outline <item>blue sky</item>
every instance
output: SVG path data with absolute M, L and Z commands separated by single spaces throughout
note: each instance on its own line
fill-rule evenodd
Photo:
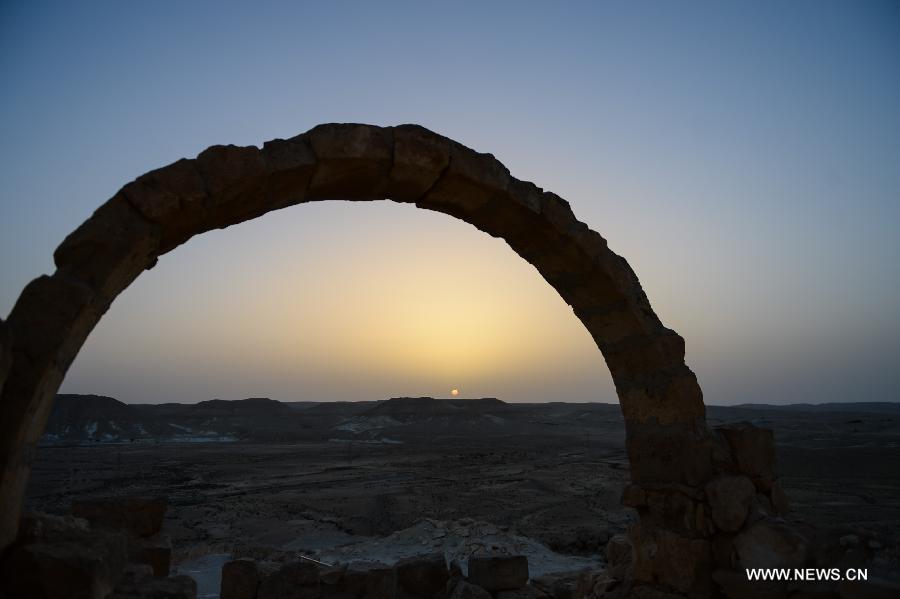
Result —
M 253 144 L 302 132 L 321 122 L 419 123 L 482 151 L 493 152 L 517 176 L 560 194 L 633 265 L 662 320 L 686 337 L 689 363 L 698 373 L 708 403 L 897 400 L 900 367 L 900 8 L 893 2 L 400 3 L 6 3 L 0 5 L 0 161 L 0 315 L 6 315 L 26 281 L 52 269 L 52 251 L 94 208 L 135 176 L 216 143 Z M 128 401 L 183 401 L 265 394 L 280 399 L 354 399 L 413 394 L 441 395 L 457 385 L 465 395 L 495 395 L 508 400 L 615 400 L 603 360 L 562 300 L 504 245 L 444 216 L 395 205 L 326 204 L 292 209 L 194 240 L 161 260 L 120 297 L 88 341 L 63 386 L 65 391 L 106 393 Z M 419 352 L 431 357 L 420 363 L 407 358 Z

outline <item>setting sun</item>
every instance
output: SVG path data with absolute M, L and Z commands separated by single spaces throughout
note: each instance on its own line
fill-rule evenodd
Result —
M 451 390 L 451 395 L 455 397 L 459 395 L 459 390 L 455 388 Z

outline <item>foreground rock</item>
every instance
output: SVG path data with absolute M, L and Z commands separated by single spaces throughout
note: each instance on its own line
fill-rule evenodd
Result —
M 252 599 L 256 597 L 259 584 L 259 576 L 256 561 L 248 559 L 239 559 L 225 563 L 222 570 L 220 593 L 220 599 Z
M 472 558 L 468 561 L 469 575 L 466 579 L 457 563 L 448 566 L 442 554 L 432 554 L 401 560 L 391 567 L 380 564 L 363 564 L 349 568 L 345 566 L 325 567 L 306 561 L 277 564 L 246 559 L 239 559 L 224 564 L 222 571 L 221 599 L 273 599 L 304 598 L 327 599 L 495 599 L 527 599 L 585 597 L 588 591 L 577 593 L 582 589 L 590 590 L 593 579 L 588 576 L 586 585 L 576 573 L 575 584 L 567 593 L 548 593 L 542 587 L 528 585 L 528 562 L 524 556 L 503 556 Z
M 111 593 L 122 576 L 127 562 L 127 544 L 125 535 L 117 532 L 91 530 L 86 521 L 75 518 L 32 514 L 26 517 L 18 546 L 11 551 L 4 561 L 2 569 L 2 580 L 6 594 L 9 598 L 61 599 L 70 597 L 103 598 Z
M 463 581 L 459 581 L 456 585 L 449 599 L 489 599 L 493 596 L 482 587 Z
M 150 577 L 141 579 L 133 583 L 121 584 L 108 599 L 197 599 L 197 585 L 193 578 L 185 575 L 179 575 L 162 579 Z
M 6 599 L 56 599 L 73 598 L 96 599 L 196 599 L 196 583 L 185 575 L 165 579 L 163 572 L 168 570 L 168 557 L 154 569 L 152 565 L 129 562 L 129 539 L 127 533 L 109 528 L 91 528 L 86 520 L 69 516 L 64 517 L 41 514 L 29 514 L 20 527 L 20 536 L 5 556 L 0 568 L 0 595 Z
M 449 572 L 443 554 L 430 554 L 432 555 L 411 558 L 398 562 L 395 567 L 398 596 L 402 598 L 431 597 L 444 589 L 449 579 Z
M 528 560 L 523 556 L 493 556 L 489 557 L 474 557 L 469 559 L 468 566 L 468 580 L 473 583 L 491 592 L 520 589 L 526 585 L 529 579 Z
M 109 528 L 126 532 L 137 537 L 151 537 L 161 531 L 168 501 L 164 498 L 127 498 L 108 498 L 77 501 L 72 505 L 72 514 L 77 517 L 84 518 L 95 528 Z
M 257 599 L 298 599 L 319 597 L 319 568 L 311 563 L 303 561 L 296 561 L 285 564 L 270 575 L 263 578 L 260 582 L 257 593 Z

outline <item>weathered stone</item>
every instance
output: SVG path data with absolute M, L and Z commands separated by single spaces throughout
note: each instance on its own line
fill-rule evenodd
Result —
M 266 164 L 268 169 L 267 193 L 270 205 L 274 209 L 299 203 L 305 199 L 310 180 L 315 171 L 317 164 L 315 156 L 304 138 L 299 137 L 289 140 L 273 140 L 264 144 L 262 151 L 262 157 Z
M 753 496 L 747 518 L 743 525 L 745 528 L 763 519 L 769 518 L 777 514 L 769 498 L 763 493 L 757 492 Z
M 450 599 L 489 599 L 493 596 L 488 591 L 481 587 L 465 581 L 459 581 L 456 585 L 450 596 Z
M 703 593 L 709 584 L 711 569 L 711 553 L 709 541 L 681 536 L 664 529 L 649 529 L 641 525 L 634 525 L 630 532 L 630 539 L 633 546 L 635 559 L 632 570 L 635 581 L 651 584 L 662 584 L 681 592 Z
M 220 589 L 220 599 L 256 599 L 259 582 L 259 576 L 256 561 L 248 559 L 239 559 L 227 562 L 223 565 Z
M 154 537 L 134 539 L 129 542 L 129 557 L 132 562 L 146 564 L 152 567 L 155 576 L 160 578 L 169 577 L 172 553 L 172 546 L 171 539 L 164 535 L 155 535 Z
M 563 236 L 567 236 L 579 228 L 580 223 L 575 216 L 569 203 L 554 193 L 544 191 L 540 200 L 540 212 L 558 234 Z
M 8 599 L 60 599 L 72 597 L 83 597 L 87 599 L 101 599 L 110 594 L 122 577 L 127 561 L 127 549 L 125 536 L 121 533 L 90 530 L 81 523 L 56 519 L 38 518 L 44 521 L 26 525 L 29 530 L 21 545 L 17 546 L 5 557 L 0 574 L 3 584 L 2 588 Z
M 52 276 L 42 276 L 29 283 L 22 292 L 7 320 L 12 342 L 12 364 L 3 387 L 3 394 L 0 402 L 0 496 L 0 548 L 5 548 L 15 539 L 32 459 L 52 407 L 53 399 L 66 371 L 86 338 L 106 308 L 106 303 L 85 283 L 59 273 Z
M 627 595 L 627 599 L 682 599 L 685 595 L 674 593 L 666 592 L 650 586 L 644 585 L 636 585 Z
M 790 510 L 790 502 L 779 480 L 773 481 L 769 497 L 776 513 L 780 515 L 786 515 Z
M 689 497 L 679 492 L 647 490 L 646 511 L 648 521 L 654 525 L 677 531 L 688 532 L 695 530 L 696 523 L 695 502 Z
M 311 180 L 307 195 L 308 199 L 344 198 L 348 199 L 373 198 L 385 199 L 388 187 L 393 151 L 393 130 L 360 124 L 328 124 L 315 127 L 305 135 L 317 159 L 318 166 Z
M 263 576 L 257 591 L 257 599 L 316 599 L 319 595 L 319 568 L 310 562 L 302 561 L 295 561 L 283 565 L 272 573 Z
M 27 544 L 45 541 L 73 540 L 77 541 L 90 537 L 90 527 L 86 519 L 69 516 L 63 516 L 34 512 L 29 512 L 23 517 L 18 540 L 19 544 Z
M 521 181 L 515 178 L 511 177 L 506 191 L 508 196 L 512 202 L 527 209 L 528 211 L 537 215 L 541 214 L 542 204 L 542 200 L 544 192 L 541 188 L 530 182 L 526 181 Z M 600 237 L 598 233 L 595 237 Z
M 124 497 L 75 501 L 72 506 L 72 512 L 74 516 L 86 519 L 94 526 L 123 530 L 137 537 L 150 537 L 160 532 L 168 501 L 164 498 Z
M 712 520 L 719 529 L 728 532 L 733 532 L 739 530 L 747 518 L 748 512 L 755 493 L 755 487 L 747 476 L 726 476 L 712 481 L 704 486 L 711 509 Z
M 226 227 L 263 214 L 274 208 L 269 192 L 268 183 L 269 169 L 261 151 L 253 146 L 220 145 L 211 147 L 199 154 L 196 159 L 196 167 L 203 179 L 208 193 L 206 218 L 202 230 Z
M 97 292 L 108 303 L 130 284 L 146 269 L 155 263 L 161 239 L 160 227 L 146 220 L 119 194 L 98 208 L 91 217 L 66 238 L 54 252 L 54 260 L 59 272 L 85 283 Z
M 395 564 L 397 590 L 400 597 L 430 597 L 444 588 L 449 578 L 449 574 L 443 554 L 437 553 L 431 555 L 408 558 Z
M 395 569 L 387 566 L 367 567 L 366 591 L 365 595 L 366 599 L 394 599 L 397 594 L 397 574 Z
M 744 530 L 734 538 L 733 542 L 741 567 L 748 568 L 789 568 L 802 567 L 807 559 L 808 551 L 808 542 L 803 536 L 783 522 L 776 519 L 765 519 L 757 522 Z
M 630 337 L 617 343 L 605 343 L 603 348 L 613 376 L 621 378 L 633 378 L 651 375 L 659 371 L 678 370 L 684 367 L 685 343 L 682 337 L 673 332 L 634 337 Z
M 119 194 L 142 215 L 146 221 L 157 224 L 161 235 L 160 248 L 159 253 L 163 253 L 181 244 L 195 234 L 208 229 L 206 223 L 208 203 L 208 192 L 205 182 L 197 169 L 196 160 L 183 159 L 174 163 L 149 172 L 123 187 Z
M 186 575 L 178 575 L 167 578 L 145 580 L 136 585 L 117 589 L 108 599 L 197 599 L 197 585 L 194 579 Z
M 534 586 L 528 586 L 518 589 L 501 591 L 496 594 L 496 599 L 548 599 L 550 596 L 542 590 Z M 491 596 L 488 592 L 487 597 Z
M 719 533 L 711 537 L 711 544 L 714 569 L 730 569 L 736 566 L 737 560 L 736 553 L 734 549 L 732 541 L 733 537 L 731 534 Z
M 605 554 L 607 562 L 607 567 L 609 575 L 618 580 L 623 580 L 630 577 L 633 560 L 633 548 L 628 535 L 622 534 L 615 534 L 607 543 Z
M 327 574 L 323 572 L 320 576 L 320 596 L 324 599 L 363 599 L 367 597 L 368 571 L 344 568 L 336 568 L 331 572 Z
M 142 585 L 150 581 L 154 576 L 153 568 L 149 564 L 143 563 L 139 563 L 130 562 L 126 566 L 123 574 L 114 592 L 118 592 L 127 589 L 139 588 Z
M 4 321 L 0 318 L 0 393 L 2 393 L 3 386 L 12 363 L 12 357 L 11 340 L 9 330 Z
M 532 586 L 550 597 L 557 599 L 583 599 L 578 595 L 579 587 L 579 580 L 582 573 L 578 571 L 543 575 L 532 580 Z
M 504 590 L 511 590 L 521 588 L 527 584 L 529 577 L 528 562 L 526 556 L 497 556 L 471 557 L 468 561 L 468 581 L 492 592 Z
M 394 128 L 394 152 L 392 169 L 390 173 L 390 185 L 386 193 L 392 200 L 404 202 L 417 202 L 435 184 L 450 162 L 450 140 L 417 125 L 402 125 Z
M 686 429 L 688 424 L 705 418 L 705 411 L 700 390 L 695 375 L 682 363 L 677 369 L 673 366 L 675 358 L 671 357 L 667 362 L 670 372 L 659 378 L 653 377 L 649 378 L 643 377 L 639 369 L 620 366 L 618 360 L 622 359 L 622 355 L 612 352 L 607 360 L 614 380 L 636 381 L 626 388 L 627 383 L 618 383 L 623 389 L 621 398 L 623 413 L 627 421 L 645 425 L 652 424 L 663 426 L 681 426 Z M 662 368 L 663 361 L 659 361 L 655 366 Z M 711 454 L 709 455 L 710 465 L 704 469 L 711 469 Z M 712 448 L 708 448 L 705 453 L 710 453 Z M 709 440 L 703 439 L 708 445 Z
M 13 367 L 4 386 L 4 396 L 9 395 L 7 385 L 18 383 L 20 379 L 29 378 L 33 374 L 23 372 L 17 354 L 21 354 L 29 360 L 29 365 L 38 368 L 56 366 L 64 370 L 70 365 L 82 343 L 107 307 L 105 299 L 100 297 L 90 286 L 79 280 L 57 273 L 52 276 L 39 277 L 28 284 L 10 314 L 7 322 L 13 342 Z
M 510 176 L 508 170 L 490 154 L 482 154 L 455 142 L 451 142 L 450 162 L 440 178 L 424 197 L 417 201 L 416 206 L 443 212 L 460 217 L 470 217 L 496 196 L 504 195 L 510 182 Z
M 626 415 L 626 447 L 629 456 L 632 480 L 646 488 L 648 484 L 667 482 L 684 484 L 691 486 L 703 484 L 712 477 L 712 444 L 711 440 L 682 425 L 661 426 L 654 424 L 641 424 L 628 420 Z
M 749 423 L 739 423 L 719 427 L 715 429 L 725 437 L 729 445 L 737 467 L 740 473 L 749 477 L 755 482 L 759 479 L 774 479 L 775 475 L 774 468 L 775 459 L 773 434 L 771 430 L 756 427 Z
M 789 594 L 787 582 L 781 581 L 760 581 L 756 580 L 750 581 L 744 571 L 717 570 L 712 575 L 715 582 L 723 594 L 730 599 L 787 599 Z
M 637 508 L 645 506 L 647 499 L 646 494 L 641 486 L 636 484 L 629 484 L 624 488 L 621 499 L 622 506 Z

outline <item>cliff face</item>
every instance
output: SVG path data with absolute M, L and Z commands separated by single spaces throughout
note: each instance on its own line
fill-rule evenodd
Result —
M 123 442 L 173 436 L 178 434 L 178 429 L 111 397 L 92 395 L 59 394 L 56 398 L 48 423 L 44 437 L 44 442 L 75 443 L 102 442 Z

